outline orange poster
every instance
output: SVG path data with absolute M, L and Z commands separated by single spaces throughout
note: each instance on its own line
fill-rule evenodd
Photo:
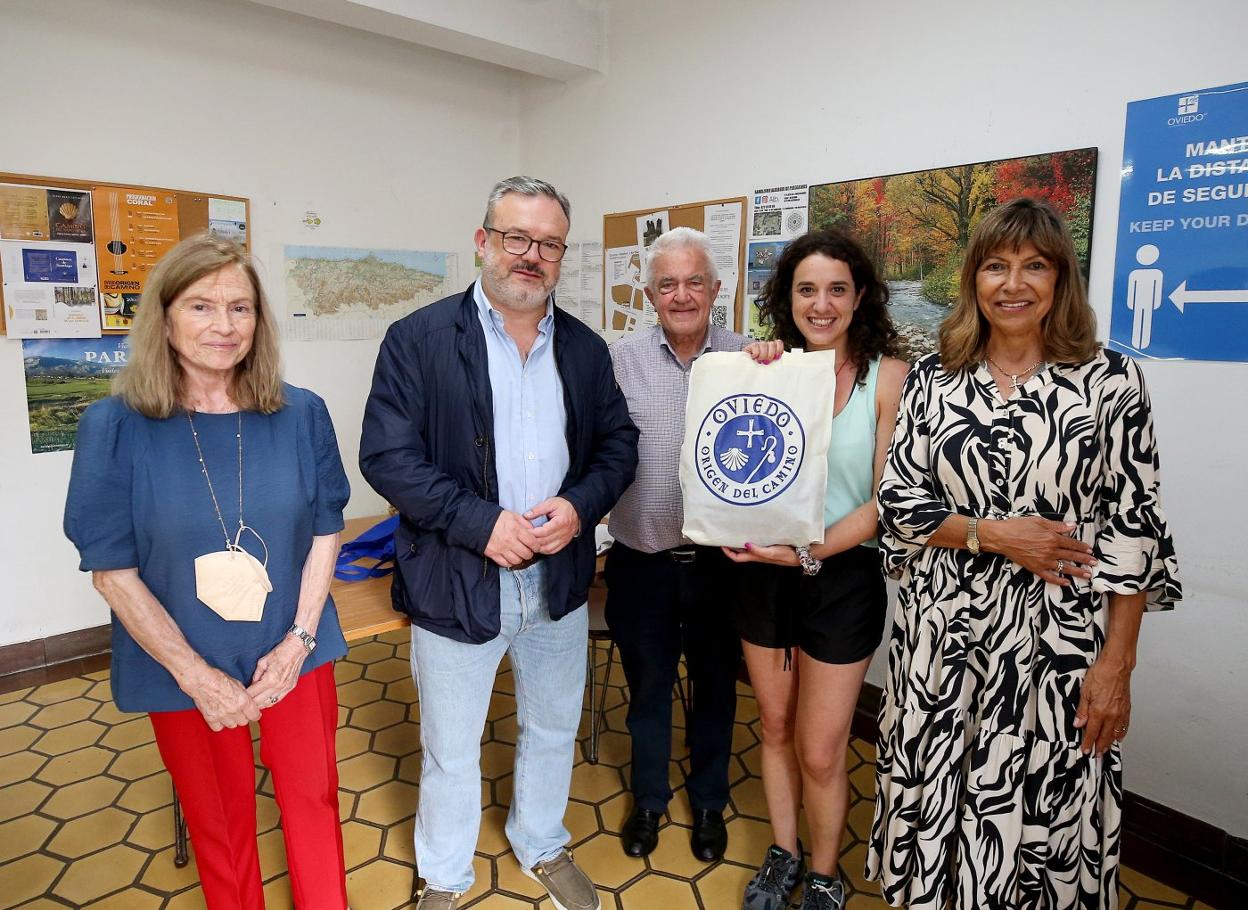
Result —
M 145 286 L 147 276 L 156 263 L 180 238 L 177 197 L 173 193 L 137 188 L 103 185 L 94 189 L 96 249 L 99 285 L 104 305 L 103 329 L 128 329 L 132 321 L 135 302 Z

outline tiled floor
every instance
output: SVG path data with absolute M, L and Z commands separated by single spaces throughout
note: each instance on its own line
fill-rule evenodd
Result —
M 145 717 L 119 714 L 110 702 L 106 669 L 0 695 L 0 907 L 141 910 L 203 908 L 194 861 L 181 871 L 173 865 L 171 791 Z M 625 858 L 615 836 L 631 805 L 624 786 L 629 743 L 624 727 L 625 695 L 617 666 L 607 700 L 606 730 L 597 767 L 578 758 L 566 820 L 578 862 L 600 886 L 605 910 L 736 910 L 742 888 L 770 841 L 760 780 L 756 708 L 744 685 L 736 732 L 729 849 L 724 862 L 709 867 L 693 859 L 688 848 L 689 809 L 680 791 L 674 800 L 656 851 L 645 860 Z M 418 712 L 407 664 L 406 631 L 358 642 L 337 668 L 340 708 L 339 753 L 349 895 L 356 910 L 385 910 L 409 906 L 413 875 L 412 822 L 419 788 Z M 483 749 L 482 829 L 476 861 L 477 884 L 460 906 L 491 910 L 551 909 L 536 884 L 521 874 L 503 835 L 516 724 L 510 671 L 500 671 Z M 850 910 L 885 906 L 862 873 L 873 786 L 871 745 L 854 741 L 851 778 L 857 800 L 852 807 L 843 866 L 853 891 Z M 291 906 L 278 815 L 267 773 L 259 768 L 260 856 L 271 909 Z M 1129 869 L 1123 875 L 1122 909 L 1208 907 Z

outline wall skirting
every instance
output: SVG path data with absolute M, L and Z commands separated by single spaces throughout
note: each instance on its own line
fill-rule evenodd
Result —
M 110 625 L 103 625 L 32 641 L 0 646 L 0 680 L 9 675 L 48 668 L 73 661 L 108 653 L 110 649 Z

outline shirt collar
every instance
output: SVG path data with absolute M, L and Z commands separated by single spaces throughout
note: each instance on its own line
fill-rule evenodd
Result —
M 669 354 L 679 363 L 680 359 L 676 354 L 669 341 L 661 325 L 656 325 L 655 328 L 657 344 L 661 347 L 666 348 Z M 691 360 L 695 359 L 702 354 L 711 350 L 712 346 L 712 333 L 714 326 L 708 323 L 704 338 L 695 355 Z
M 499 331 L 503 331 L 504 325 L 502 316 L 489 301 L 483 289 L 481 281 L 479 277 L 473 284 L 473 295 L 481 320 L 495 328 Z M 538 324 L 538 331 L 543 334 L 548 334 L 553 326 L 554 312 L 553 294 L 547 297 L 545 314 Z

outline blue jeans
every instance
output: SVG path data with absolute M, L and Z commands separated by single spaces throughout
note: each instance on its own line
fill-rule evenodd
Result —
M 479 832 L 481 812 L 480 744 L 497 670 L 504 653 L 509 656 L 514 679 L 518 726 L 512 802 L 504 829 L 517 859 L 526 869 L 555 856 L 571 839 L 563 824 L 585 687 L 588 612 L 580 608 L 556 622 L 550 619 L 545 596 L 545 566 L 540 562 L 519 572 L 500 569 L 501 632 L 495 640 L 480 644 L 460 643 L 414 626 L 411 635 L 411 663 L 420 706 L 422 770 L 414 839 L 418 873 L 435 889 L 466 892 L 474 882 L 472 863 Z

